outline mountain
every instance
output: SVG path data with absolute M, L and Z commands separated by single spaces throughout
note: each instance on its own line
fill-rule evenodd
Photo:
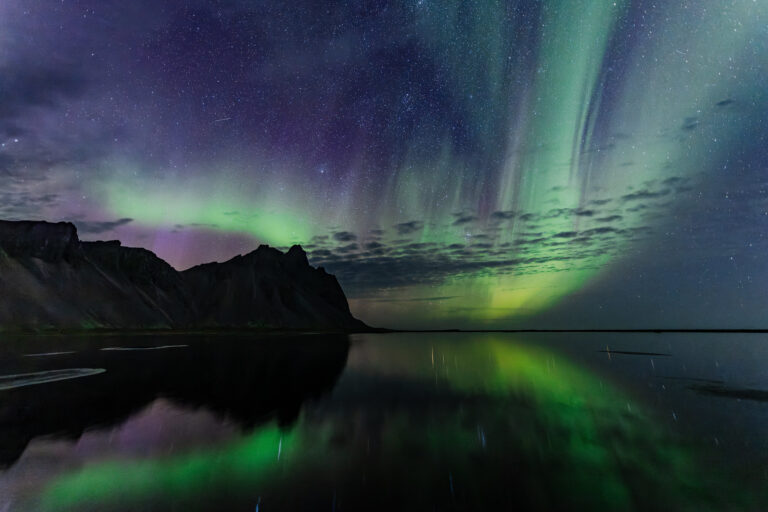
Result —
M 293 246 L 287 253 L 265 246 L 223 263 L 209 263 L 179 272 L 149 250 L 123 247 L 119 241 L 99 242 L 80 241 L 73 223 L 53 223 L 33 221 L 0 221 L 0 330 L 186 328 L 254 328 L 354 330 L 366 329 L 365 325 L 351 315 L 346 298 L 335 277 L 309 265 L 306 254 L 300 246 Z
M 210 263 L 194 267 L 181 273 L 192 296 L 197 298 L 198 321 L 205 326 L 238 326 L 247 325 L 258 326 L 281 325 L 305 328 L 331 328 L 350 325 L 352 318 L 346 298 L 335 277 L 325 272 L 323 268 L 315 269 L 309 265 L 306 254 L 300 246 L 295 245 L 286 253 L 264 245 L 244 256 L 238 256 L 224 263 Z

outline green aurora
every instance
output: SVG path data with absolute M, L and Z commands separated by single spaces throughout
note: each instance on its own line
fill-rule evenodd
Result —
M 380 243 L 392 247 L 397 259 L 397 239 L 405 238 L 453 261 L 483 262 L 482 270 L 461 269 L 424 284 L 383 286 L 374 301 L 353 292 L 353 307 L 364 317 L 407 317 L 411 305 L 394 299 L 426 297 L 457 297 L 466 306 L 457 310 L 454 303 L 435 302 L 417 315 L 426 322 L 464 319 L 476 325 L 498 325 L 540 312 L 599 277 L 602 268 L 618 265 L 635 244 L 643 244 L 649 217 L 663 215 L 677 200 L 664 179 L 694 181 L 742 136 L 744 119 L 715 106 L 726 97 L 750 98 L 753 104 L 766 104 L 762 68 L 746 64 L 755 57 L 746 44 L 762 30 L 768 9 L 755 1 L 733 2 L 725 11 L 697 9 L 697 31 L 692 35 L 673 28 L 687 14 L 668 6 L 668 22 L 657 36 L 626 56 L 626 72 L 620 84 L 610 83 L 611 50 L 625 37 L 618 28 L 630 8 L 623 2 L 544 2 L 541 8 L 535 71 L 527 74 L 520 63 L 505 58 L 524 36 L 500 24 L 502 4 L 493 1 L 461 11 L 456 3 L 421 14 L 413 27 L 436 50 L 447 54 L 451 84 L 484 105 L 476 111 L 491 118 L 466 121 L 488 139 L 502 141 L 503 152 L 474 160 L 457 153 L 448 136 L 435 157 L 406 153 L 386 182 L 374 191 L 356 191 L 353 178 L 343 177 L 339 193 L 303 177 L 301 164 L 269 161 L 257 164 L 264 178 L 243 181 L 243 171 L 221 170 L 221 163 L 210 162 L 210 172 L 181 184 L 146 186 L 117 171 L 99 185 L 111 214 L 162 230 L 180 224 L 250 235 L 261 242 L 283 247 L 299 242 L 321 252 L 312 259 L 332 270 L 350 258 L 360 266 L 381 256 L 380 251 L 366 250 L 363 241 L 372 228 L 387 231 Z M 466 30 L 479 57 L 468 61 L 467 48 L 450 43 L 452 32 Z M 343 244 L 333 239 L 333 232 L 350 232 L 361 242 L 345 254 L 334 251 Z M 419 228 L 405 237 L 394 232 L 392 227 L 419 218 Z M 630 194 L 649 190 L 648 199 L 663 198 L 640 210 Z M 690 117 L 702 128 L 680 133 L 679 127 Z M 364 277 L 352 277 L 342 283 L 353 289 Z M 477 169 L 494 158 L 500 161 L 495 168 Z M 446 250 L 452 244 L 466 245 L 466 252 Z M 601 98 L 611 86 L 611 105 Z M 752 71 L 722 73 L 724 68 Z M 360 167 L 368 162 L 362 149 Z M 457 223 L 459 213 L 469 220 Z
M 350 0 L 324 7 L 308 2 L 267 5 L 228 0 L 220 11 L 197 1 L 178 11 L 138 3 L 129 8 L 100 11 L 99 26 L 62 6 L 62 17 L 8 2 L 0 31 L 16 35 L 16 46 L 0 39 L 0 62 L 79 63 L 63 68 L 61 90 L 14 94 L 20 105 L 6 108 L 11 125 L 0 153 L 14 179 L 0 212 L 10 218 L 30 217 L 75 220 L 86 238 L 116 238 L 154 251 L 179 269 L 245 252 L 262 243 L 284 248 L 300 242 L 313 261 L 339 277 L 356 315 L 373 325 L 396 327 L 513 327 L 548 324 L 544 315 L 590 291 L 589 307 L 594 323 L 612 320 L 598 311 L 615 300 L 615 276 L 648 276 L 658 287 L 681 286 L 696 272 L 656 266 L 654 252 L 683 237 L 667 260 L 701 259 L 697 272 L 726 295 L 732 284 L 734 246 L 757 242 L 765 218 L 763 164 L 768 73 L 765 1 L 729 0 L 724 3 L 578 0 L 398 1 L 363 8 Z M 757 281 L 767 270 L 742 258 L 736 280 Z M 65 26 L 79 38 L 31 41 L 24 34 L 51 33 Z M 699 316 L 679 310 L 670 317 L 700 324 Z M 103 39 L 116 37 L 122 44 L 104 45 Z M 756 306 L 742 323 L 758 318 Z

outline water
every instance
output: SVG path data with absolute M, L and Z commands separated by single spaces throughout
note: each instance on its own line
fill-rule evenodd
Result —
M 2 340 L 0 364 L 0 511 L 282 510 L 766 510 L 768 470 L 768 337 L 763 335 L 683 334 L 449 334 L 245 336 L 26 337 Z

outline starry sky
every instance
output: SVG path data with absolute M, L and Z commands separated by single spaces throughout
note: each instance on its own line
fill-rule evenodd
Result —
M 283 248 L 301 242 L 312 262 L 337 275 L 357 316 L 375 326 L 431 328 L 768 327 L 768 13 L 768 3 L 754 0 L 506 0 L 311 1 L 3 0 L 0 7 L 0 218 L 75 221 L 83 240 L 120 239 L 126 245 L 147 247 L 179 269 L 248 252 L 261 243 Z

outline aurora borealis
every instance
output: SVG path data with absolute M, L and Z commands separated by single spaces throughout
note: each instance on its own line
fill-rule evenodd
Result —
M 680 2 L 570 0 L 330 2 L 5 0 L 0 11 L 0 219 L 73 220 L 84 239 L 120 239 L 127 245 L 146 247 L 179 268 L 248 252 L 261 243 L 282 247 L 301 242 L 312 262 L 337 275 L 357 316 L 371 324 L 392 327 L 766 327 L 767 289 L 768 168 L 768 3 L 750 0 Z

